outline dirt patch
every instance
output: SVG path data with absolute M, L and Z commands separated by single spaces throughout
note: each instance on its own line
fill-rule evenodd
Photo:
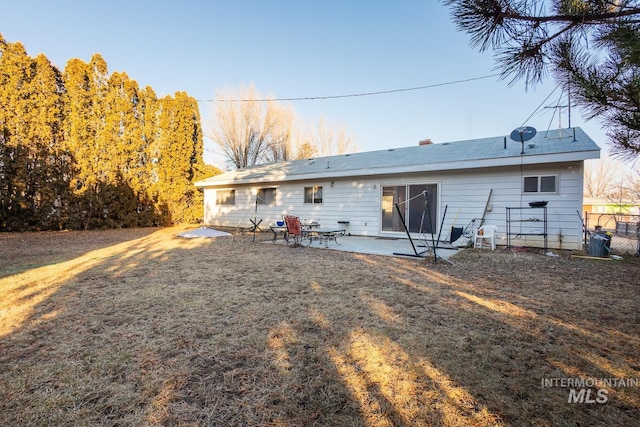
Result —
M 414 425 L 635 425 L 640 417 L 640 388 L 631 381 L 640 379 L 639 259 L 631 258 L 620 262 L 545 256 L 525 252 L 464 250 L 453 258 L 455 264 L 264 244 L 247 236 L 187 240 L 174 237 L 182 228 L 77 232 L 0 234 L 0 424 L 5 425 L 339 425 L 361 426 Z M 578 397 L 579 387 L 568 387 L 567 379 L 628 379 L 628 383 L 594 383 Z M 571 393 L 583 402 L 570 404 Z

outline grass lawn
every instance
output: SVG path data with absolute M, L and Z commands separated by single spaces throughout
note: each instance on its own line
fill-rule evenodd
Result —
M 450 263 L 355 254 L 314 248 L 297 248 L 252 242 L 251 236 L 188 240 L 174 237 L 182 228 L 74 232 L 0 233 L 0 425 L 119 426 L 160 425 L 262 426 L 558 426 L 636 426 L 640 417 L 640 259 L 600 261 L 505 251 L 462 250 Z M 588 378 L 586 387 L 567 383 Z

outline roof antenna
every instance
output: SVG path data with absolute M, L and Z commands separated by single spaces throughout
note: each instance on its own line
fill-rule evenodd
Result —
M 511 132 L 510 137 L 512 140 L 521 142 L 522 147 L 520 155 L 524 154 L 524 142 L 530 140 L 535 136 L 537 132 L 535 128 L 527 126 L 521 127 L 515 129 Z

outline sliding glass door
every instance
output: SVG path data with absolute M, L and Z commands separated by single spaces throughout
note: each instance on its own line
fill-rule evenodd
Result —
M 382 231 L 405 232 L 405 225 L 411 233 L 433 233 L 436 228 L 437 214 L 437 184 L 416 184 L 414 185 L 382 186 L 382 204 L 381 208 L 382 216 Z
M 404 230 L 401 220 L 394 205 L 399 204 L 402 210 L 404 208 L 406 199 L 406 186 L 383 186 L 382 191 L 382 206 L 381 210 L 382 214 L 382 231 L 398 231 L 403 232 Z

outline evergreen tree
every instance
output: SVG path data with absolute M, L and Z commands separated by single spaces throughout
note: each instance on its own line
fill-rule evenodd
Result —
M 22 222 L 29 214 L 29 204 L 27 198 L 27 166 L 29 154 L 23 142 L 26 134 L 24 113 L 26 109 L 29 76 L 31 61 L 21 43 L 8 43 L 0 36 L 1 45 L 0 68 L 0 123 L 1 129 L 0 176 L 2 177 L 0 193 L 0 226 L 4 229 L 20 229 L 27 225 Z
M 74 166 L 71 182 L 71 188 L 76 197 L 74 216 L 79 223 L 74 224 L 75 228 L 79 226 L 85 229 L 98 226 L 105 226 L 105 217 L 109 211 L 109 203 L 114 197 L 102 197 L 104 192 L 117 185 L 112 160 L 113 152 L 110 146 L 110 139 L 106 128 L 105 101 L 108 88 L 107 64 L 100 55 L 95 54 L 89 64 L 77 59 L 70 60 L 65 68 L 64 77 L 66 91 L 64 103 L 66 111 L 65 136 L 68 148 L 73 158 Z
M 67 62 L 64 72 L 65 93 L 64 100 L 65 115 L 64 130 L 66 146 L 72 158 L 73 167 L 70 179 L 70 190 L 75 197 L 71 212 L 71 228 L 88 228 L 92 212 L 90 203 L 84 203 L 92 187 L 94 178 L 90 172 L 93 168 L 93 151 L 92 144 L 95 139 L 95 132 L 91 124 L 93 102 L 90 91 L 90 74 L 88 64 L 78 59 L 72 59 Z
M 53 67 L 43 54 L 34 59 L 28 56 L 22 44 L 1 42 L 0 72 L 0 171 L 2 185 L 0 191 L 0 226 L 4 229 L 36 229 L 60 226 L 64 216 L 63 212 L 67 161 L 60 149 L 61 135 L 61 77 L 59 71 Z
M 67 217 L 66 207 L 68 203 L 68 184 L 70 159 L 63 145 L 62 123 L 63 118 L 62 94 L 64 89 L 60 71 L 52 65 L 44 55 L 40 53 L 33 62 L 34 73 L 30 82 L 30 106 L 29 133 L 27 142 L 32 160 L 29 166 L 28 196 L 32 204 L 32 226 L 39 228 L 63 228 Z
M 203 159 L 203 145 L 199 111 L 196 101 L 184 92 L 177 92 L 174 98 L 166 97 L 160 100 L 159 131 L 156 143 L 157 162 L 154 170 L 157 175 L 157 181 L 154 187 L 154 196 L 158 200 L 159 206 L 167 215 L 166 220 L 171 223 L 182 222 L 197 222 L 202 218 L 203 208 L 203 200 L 202 195 L 193 185 L 194 180 L 203 177 L 205 170 Z
M 84 228 L 145 226 L 179 222 L 199 222 L 202 214 L 202 195 L 193 185 L 192 181 L 221 172 L 203 162 L 203 145 L 199 111 L 196 101 L 182 91 L 159 101 L 150 86 L 141 91 L 137 83 L 124 73 L 108 74 L 106 61 L 96 53 L 88 64 L 78 59 L 69 60 L 63 74 L 53 66 L 43 54 L 31 59 L 21 43 L 7 43 L 0 34 L 0 230 L 21 230 L 41 228 Z
M 159 157 L 159 149 L 156 142 L 158 133 L 159 109 L 159 102 L 155 93 L 151 87 L 147 86 L 140 94 L 140 98 L 139 119 L 141 123 L 141 137 L 143 142 L 144 150 L 138 153 L 140 164 L 144 167 L 139 178 L 141 188 L 145 190 L 144 195 L 144 199 L 141 199 L 143 208 L 140 212 L 141 218 L 141 223 L 145 225 L 157 225 L 165 223 L 163 211 L 159 208 L 158 194 L 154 190 L 157 186 L 158 179 L 157 160 Z
M 142 135 L 142 123 L 139 119 L 139 100 L 137 83 L 129 79 L 125 73 L 112 73 L 109 79 L 107 97 L 104 103 L 105 119 L 103 150 L 108 153 L 108 157 L 103 164 L 105 171 L 105 182 L 109 184 L 105 189 L 110 193 L 101 196 L 110 200 L 104 211 L 105 219 L 110 227 L 130 227 L 139 225 L 138 213 L 142 208 L 140 202 L 140 195 L 144 199 L 145 190 L 141 184 L 141 171 L 144 171 L 144 165 L 140 164 L 139 153 L 144 151 Z
M 539 0 L 441 0 L 450 7 L 453 19 L 459 29 L 470 34 L 472 45 L 482 50 L 493 49 L 503 78 L 524 79 L 528 85 L 542 81 L 550 70 L 562 86 L 571 92 L 572 99 L 587 112 L 589 118 L 599 118 L 605 125 L 614 150 L 620 156 L 633 159 L 640 155 L 640 0 L 605 1 L 601 0 L 557 0 L 550 2 Z

